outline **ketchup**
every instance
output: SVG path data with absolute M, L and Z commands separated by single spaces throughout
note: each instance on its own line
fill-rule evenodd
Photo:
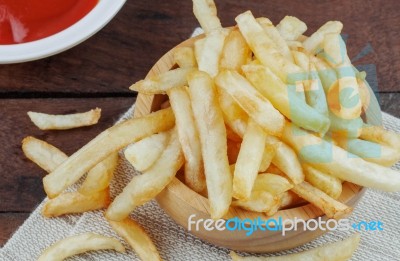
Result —
M 0 45 L 5 44 L 16 44 L 38 40 L 55 34 L 69 27 L 78 21 L 90 12 L 95 7 L 99 0 L 0 0 Z

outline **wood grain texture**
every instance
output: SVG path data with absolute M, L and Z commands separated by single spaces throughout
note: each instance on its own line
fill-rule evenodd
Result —
M 92 38 L 72 49 L 58 55 L 41 60 L 22 64 L 0 66 L 0 92 L 16 96 L 22 92 L 85 93 L 129 93 L 128 85 L 144 77 L 154 63 L 167 51 L 187 38 L 198 24 L 193 15 L 191 1 L 137 0 L 139 1 L 128 1 L 121 11 L 110 24 Z M 400 2 L 396 0 L 379 1 L 381 0 L 328 1 L 312 0 L 299 2 L 295 0 L 275 1 L 236 1 L 216 0 L 220 18 L 225 26 L 233 25 L 235 16 L 246 10 L 252 10 L 256 16 L 267 16 L 276 24 L 286 15 L 294 15 L 305 21 L 309 28 L 308 33 L 312 32 L 328 20 L 341 20 L 344 24 L 344 33 L 348 35 L 349 57 L 354 58 L 368 43 L 372 46 L 373 52 L 358 60 L 355 64 L 376 64 L 380 91 L 399 91 L 400 74 L 396 73 L 400 70 L 400 29 L 396 25 L 400 24 L 400 17 L 398 13 Z
M 119 118 L 121 114 L 128 110 L 134 101 L 134 98 L 102 98 L 100 99 L 36 99 L 2 100 L 0 106 L 0 118 L 3 122 L 0 126 L 0 173 L 2 182 L 0 184 L 0 210 L 3 212 L 29 212 L 33 210 L 37 204 L 41 202 L 45 195 L 42 183 L 42 178 L 46 173 L 38 167 L 24 156 L 21 147 L 21 142 L 24 137 L 31 135 L 44 140 L 54 145 L 70 155 L 92 139 L 103 130 L 110 126 Z M 63 131 L 42 131 L 32 124 L 26 114 L 28 110 L 52 113 L 73 113 L 88 110 L 97 106 L 102 108 L 102 116 L 98 124 L 92 126 Z

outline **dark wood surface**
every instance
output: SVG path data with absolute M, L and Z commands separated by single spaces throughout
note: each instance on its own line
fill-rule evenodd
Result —
M 130 107 L 136 95 L 127 89 L 130 84 L 144 77 L 146 73 L 162 54 L 188 37 L 198 24 L 193 15 L 191 1 L 138 0 L 128 1 L 122 10 L 104 29 L 88 40 L 76 47 L 56 56 L 28 63 L 9 65 L 0 65 L 0 198 L 0 246 L 4 244 L 17 228 L 44 197 L 41 180 L 45 173 L 23 156 L 20 146 L 23 137 L 32 135 L 45 140 L 57 146 L 70 155 L 102 130 L 112 125 L 119 116 Z M 230 1 L 216 0 L 221 20 L 224 26 L 234 25 L 234 16 L 245 10 L 252 10 L 256 16 L 266 16 L 276 23 L 286 15 L 294 15 L 305 21 L 311 33 L 328 20 L 341 20 L 344 24 L 344 33 L 348 35 L 348 49 L 351 58 L 360 57 L 353 63 L 367 68 L 374 86 L 378 89 L 382 110 L 400 117 L 399 99 L 400 95 L 400 29 L 399 0 L 364 0 L 346 1 L 342 0 L 324 1 L 317 0 L 299 1 L 292 0 L 286 1 L 248 1 L 244 0 Z M 68 113 L 87 110 L 96 107 L 102 108 L 103 112 L 100 123 L 94 126 L 67 131 L 40 131 L 30 123 L 26 113 L 29 110 L 51 113 Z M 366 56 L 362 50 L 367 50 Z

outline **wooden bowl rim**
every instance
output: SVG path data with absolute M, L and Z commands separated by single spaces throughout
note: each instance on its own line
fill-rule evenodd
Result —
M 224 219 L 228 219 L 233 217 L 237 217 L 243 220 L 246 219 L 262 218 L 262 220 L 282 218 L 283 221 L 289 219 L 293 220 L 295 218 L 305 220 L 314 219 L 319 217 L 326 218 L 326 216 L 321 210 L 309 203 L 308 204 L 292 208 L 280 210 L 272 216 L 268 216 L 263 213 L 249 211 L 236 207 L 231 207 Z M 208 199 L 192 190 L 176 177 L 173 180 L 165 189 L 174 194 L 196 210 L 210 216 L 208 204 Z M 195 37 L 185 40 L 170 50 L 159 59 L 151 69 L 147 75 L 146 78 L 153 76 L 171 69 L 175 65 L 173 62 L 173 53 L 176 48 L 188 46 L 189 47 L 193 46 L 194 41 L 204 37 L 204 33 Z M 155 107 L 154 105 L 155 101 L 165 101 L 165 95 L 147 95 L 139 93 L 136 100 L 135 106 L 134 117 L 139 117 L 150 113 L 159 110 L 159 106 Z M 344 181 L 342 193 L 338 200 L 343 203 L 353 207 L 357 204 L 360 198 L 364 195 L 366 188 Z M 156 199 L 160 202 L 162 200 Z

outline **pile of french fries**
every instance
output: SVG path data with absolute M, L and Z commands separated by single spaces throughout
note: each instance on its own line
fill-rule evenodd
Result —
M 49 199 L 43 207 L 43 216 L 51 217 L 106 208 L 105 216 L 114 230 L 135 250 L 142 260 L 160 260 L 156 248 L 144 231 L 129 215 L 137 207 L 156 197 L 174 178 L 177 172 L 182 169 L 184 183 L 196 192 L 207 197 L 210 205 L 210 214 L 213 219 L 223 218 L 231 206 L 271 215 L 281 209 L 293 207 L 306 200 L 320 209 L 330 218 L 340 218 L 349 214 L 353 209 L 339 201 L 344 181 L 385 191 L 400 191 L 400 174 L 389 167 L 400 159 L 400 135 L 365 123 L 362 118 L 369 105 L 369 91 L 364 72 L 358 72 L 352 65 L 346 51 L 346 46 L 340 34 L 343 26 L 339 21 L 329 21 L 308 37 L 304 35 L 307 25 L 296 17 L 287 16 L 275 27 L 267 17 L 255 18 L 249 10 L 236 17 L 236 27 L 223 28 L 217 16 L 216 6 L 212 0 L 193 0 L 193 11 L 205 34 L 194 41 L 193 47 L 177 47 L 173 57 L 177 67 L 159 75 L 136 82 L 129 89 L 145 94 L 166 94 L 170 98 L 165 108 L 140 118 L 129 119 L 106 130 L 82 148 L 69 157 L 53 146 L 30 136 L 23 140 L 23 150 L 28 157 L 49 173 L 43 180 L 45 190 Z M 62 240 L 44 252 L 38 260 L 61 260 L 71 255 L 97 249 L 114 249 L 123 253 L 124 247 L 115 239 L 93 234 L 84 234 Z M 303 255 L 314 260 L 328 256 L 341 260 L 349 258 L 358 245 L 359 235 L 344 241 L 282 260 L 305 260 Z M 118 152 L 122 148 L 126 159 L 143 174 L 134 177 L 119 195 L 111 200 L 109 185 L 118 162 Z M 64 129 L 75 125 L 56 116 L 30 113 L 30 117 L 43 129 Z M 86 174 L 86 178 L 77 191 L 64 192 Z M 371 153 L 377 147 L 380 153 L 372 157 Z M 62 116 L 69 120 L 81 117 Z M 80 122 L 76 126 L 91 125 Z M 240 260 L 233 252 L 233 259 Z

